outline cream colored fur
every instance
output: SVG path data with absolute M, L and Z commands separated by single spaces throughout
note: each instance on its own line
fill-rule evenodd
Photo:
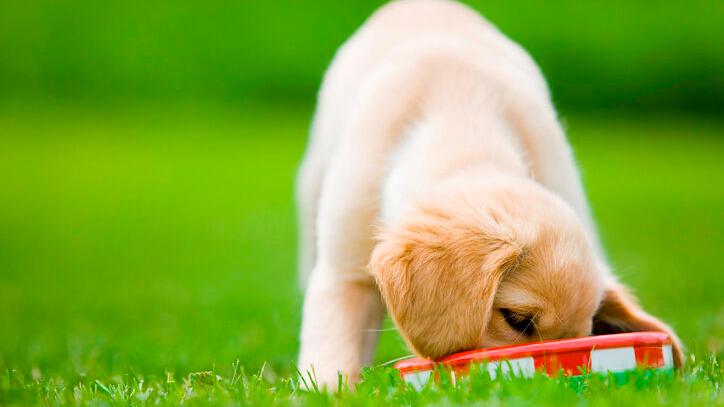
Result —
M 412 350 L 428 358 L 477 347 L 640 329 L 672 330 L 637 307 L 609 271 L 570 148 L 556 116 L 544 78 L 529 55 L 476 12 L 458 3 L 440 0 L 402 0 L 381 7 L 338 51 L 322 83 L 308 147 L 297 181 L 300 228 L 300 275 L 306 286 L 299 363 L 303 372 L 312 367 L 321 384 L 336 384 L 339 371 L 356 381 L 361 367 L 372 363 L 385 305 Z M 534 325 L 529 333 L 518 332 L 503 319 L 511 317 Z M 682 360 L 677 341 L 677 364 Z

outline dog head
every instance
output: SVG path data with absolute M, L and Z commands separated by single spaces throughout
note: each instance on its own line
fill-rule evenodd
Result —
M 418 202 L 400 221 L 385 228 L 371 257 L 369 268 L 376 278 L 390 314 L 410 348 L 419 355 L 433 359 L 455 352 L 479 348 L 607 333 L 646 330 L 663 330 L 673 334 L 667 326 L 641 310 L 621 286 L 610 282 L 605 264 L 597 259 L 593 247 L 573 210 L 559 198 L 529 180 L 508 177 L 480 185 L 448 185 Z

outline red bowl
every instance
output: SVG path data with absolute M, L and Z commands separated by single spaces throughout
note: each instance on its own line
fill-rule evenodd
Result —
M 567 376 L 580 376 L 590 373 L 620 373 L 638 368 L 666 370 L 674 369 L 671 339 L 668 334 L 661 332 L 635 332 L 538 342 L 469 351 L 453 354 L 435 361 L 422 358 L 406 359 L 395 364 L 403 380 L 421 389 L 428 381 L 437 366 L 441 365 L 451 372 L 453 380 L 467 373 L 472 363 L 486 363 L 486 369 L 494 379 L 500 371 L 505 375 L 532 376 L 537 369 L 551 376 L 557 376 L 562 372 Z

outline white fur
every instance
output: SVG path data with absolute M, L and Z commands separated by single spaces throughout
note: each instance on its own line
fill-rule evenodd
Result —
M 525 51 L 472 10 L 458 3 L 439 0 L 402 0 L 383 6 L 340 48 L 326 74 L 320 91 L 307 152 L 298 179 L 297 189 L 300 220 L 300 275 L 307 280 L 299 361 L 302 370 L 313 365 L 320 383 L 337 383 L 337 370 L 355 377 L 361 367 L 372 363 L 378 330 L 384 311 L 374 280 L 365 268 L 374 245 L 375 225 L 398 218 L 416 195 L 423 194 L 441 180 L 458 172 L 504 172 L 528 176 L 565 200 L 578 214 L 593 242 L 597 242 L 596 232 L 570 148 L 553 109 L 546 83 L 538 67 Z

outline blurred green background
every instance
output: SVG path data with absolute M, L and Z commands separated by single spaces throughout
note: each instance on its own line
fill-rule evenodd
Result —
M 296 353 L 301 297 L 295 274 L 296 245 L 292 182 L 303 149 L 317 86 L 335 50 L 381 2 L 287 1 L 119 2 L 3 0 L 0 4 L 0 329 L 0 369 L 18 369 L 33 376 L 143 374 L 227 368 L 238 358 L 249 372 L 267 363 L 271 372 L 288 373 Z M 712 1 L 617 1 L 597 4 L 569 1 L 542 4 L 478 1 L 471 3 L 528 50 L 544 69 L 582 168 L 587 189 L 611 260 L 622 280 L 634 287 L 645 307 L 673 324 L 693 352 L 722 351 L 724 334 L 724 277 L 721 264 L 724 223 L 724 121 L 721 114 L 724 103 L 724 6 Z M 395 331 L 385 331 L 377 360 L 381 363 L 408 353 Z
M 191 98 L 204 97 L 227 101 L 266 101 L 311 103 L 324 69 L 338 47 L 382 1 L 289 1 L 265 2 L 212 0 L 201 3 L 193 1 L 39 1 L 4 0 L 0 6 L 0 80 L 2 93 L 33 92 L 63 97 L 74 96 L 96 97 L 123 96 L 131 98 L 153 96 Z M 595 3 L 567 0 L 547 3 L 479 1 L 469 2 L 533 54 L 548 77 L 559 106 L 597 108 L 623 106 L 717 112 L 724 101 L 724 49 L 723 34 L 724 8 L 719 1 L 615 1 Z

